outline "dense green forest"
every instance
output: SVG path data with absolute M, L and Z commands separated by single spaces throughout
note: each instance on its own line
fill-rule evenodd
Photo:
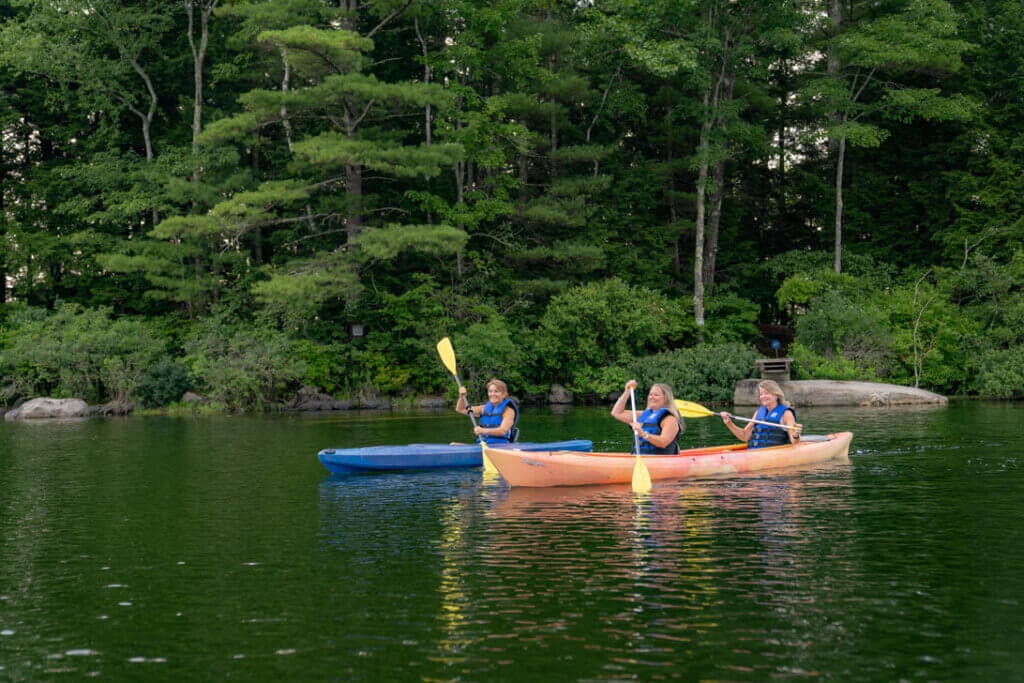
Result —
M 153 407 L 173 404 L 189 389 L 230 410 L 272 410 L 304 387 L 355 400 L 379 397 L 402 401 L 455 390 L 434 348 L 441 337 L 452 337 L 463 379 L 482 398 L 482 381 L 497 374 L 522 398 L 542 397 L 557 382 L 582 400 L 602 400 L 628 377 L 669 382 L 683 399 L 729 401 L 735 380 L 753 375 L 770 339 L 781 340 L 799 378 L 869 379 L 917 386 L 948 394 L 1012 398 L 1024 395 L 1024 17 L 1017 0 L 136 0 L 0 0 L 0 406 L 44 395 Z

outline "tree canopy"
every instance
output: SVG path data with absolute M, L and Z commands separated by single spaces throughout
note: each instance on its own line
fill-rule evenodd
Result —
M 1024 23 L 1016 3 L 969 0 L 789 0 L 768 2 L 596 0 L 231 0 L 62 2 L 0 1 L 0 375 L 4 401 L 87 389 L 95 400 L 163 395 L 152 383 L 172 377 L 235 407 L 268 407 L 304 384 L 345 396 L 410 396 L 449 389 L 432 347 L 446 335 L 468 350 L 470 378 L 504 374 L 520 394 L 541 395 L 556 381 L 585 397 L 601 398 L 630 372 L 655 373 L 652 357 L 687 383 L 698 379 L 681 368 L 693 359 L 730 369 L 716 382 L 732 382 L 738 362 L 784 331 L 800 376 L 876 378 L 954 393 L 1017 397 L 1024 340 L 1024 86 L 1020 80 Z M 111 345 L 109 363 L 63 358 L 107 320 L 138 343 Z M 65 336 L 65 353 L 42 343 L 48 335 Z M 93 369 L 66 382 L 59 366 Z

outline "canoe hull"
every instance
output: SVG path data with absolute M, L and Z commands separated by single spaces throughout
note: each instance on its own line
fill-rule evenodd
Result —
M 324 449 L 318 453 L 318 459 L 332 474 L 348 474 L 356 472 L 467 467 L 482 467 L 482 452 L 479 444 L 409 444 L 407 445 L 383 446 L 343 449 Z M 556 450 L 561 452 L 588 451 L 594 446 L 590 440 L 568 440 L 567 441 L 536 443 L 516 443 L 514 449 L 534 451 L 549 451 Z
M 679 455 L 662 455 L 644 456 L 643 461 L 653 481 L 702 477 L 808 465 L 848 456 L 852 432 L 829 434 L 827 439 L 802 442 L 798 444 L 748 450 L 744 444 L 684 450 Z M 488 447 L 487 454 L 505 480 L 513 487 L 549 487 L 631 483 L 636 455 L 627 453 L 576 453 L 565 451 L 552 451 L 527 453 Z

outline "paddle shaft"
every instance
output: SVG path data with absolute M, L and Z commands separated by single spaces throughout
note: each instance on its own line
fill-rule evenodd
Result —
M 477 425 L 468 396 L 463 396 L 461 392 L 463 386 L 458 374 L 456 361 L 453 348 L 449 338 L 447 336 L 437 343 L 437 350 L 442 362 L 453 377 L 459 390 L 459 397 L 465 401 L 468 415 L 475 431 Z M 483 436 L 479 434 L 479 442 L 484 443 Z
M 630 400 L 633 422 L 637 423 L 637 416 L 635 402 L 635 390 L 631 386 L 630 391 Z M 637 454 L 640 454 L 639 437 L 638 430 L 634 429 L 634 449 Z
M 639 430 L 634 427 L 634 446 L 636 454 L 636 458 L 633 471 L 631 478 L 631 487 L 634 493 L 646 494 L 652 489 L 651 477 L 641 457 L 639 439 Z M 632 386 L 630 389 L 630 398 L 633 422 L 637 423 L 637 418 L 635 402 L 635 390 Z
M 675 402 L 677 408 L 684 417 L 700 418 L 705 417 L 719 416 L 721 415 L 699 404 L 688 401 L 678 400 L 678 398 Z M 795 427 L 782 424 L 771 423 L 754 419 L 741 417 L 730 413 L 726 413 L 730 419 L 748 422 L 787 429 L 795 429 Z
M 464 398 L 466 404 L 467 414 L 474 428 L 474 429 L 478 426 L 470 403 L 467 396 L 463 396 L 460 390 L 460 398 Z M 459 378 L 457 374 L 453 374 L 458 387 L 461 391 L 462 386 Z M 483 437 L 481 434 L 478 439 L 483 442 Z
M 752 423 L 757 424 L 791 430 L 796 429 L 796 427 L 779 423 L 774 423 L 747 418 L 742 417 L 731 414 L 727 415 L 733 420 L 739 420 Z

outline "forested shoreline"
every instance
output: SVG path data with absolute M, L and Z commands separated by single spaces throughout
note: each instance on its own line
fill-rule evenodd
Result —
M 443 336 L 452 338 L 463 380 L 482 399 L 485 378 L 499 375 L 522 399 L 539 398 L 561 383 L 581 402 L 603 400 L 628 378 L 671 383 L 680 398 L 728 402 L 735 380 L 752 376 L 773 338 L 794 361 L 795 377 L 885 381 L 948 394 L 1010 399 L 1024 395 L 1024 25 L 1018 2 L 977 1 L 475 0 L 147 0 L 0 0 L 0 407 L 45 395 L 150 408 L 172 405 L 191 390 L 225 411 L 279 409 L 305 387 L 340 398 L 403 401 L 455 391 L 434 347 Z

